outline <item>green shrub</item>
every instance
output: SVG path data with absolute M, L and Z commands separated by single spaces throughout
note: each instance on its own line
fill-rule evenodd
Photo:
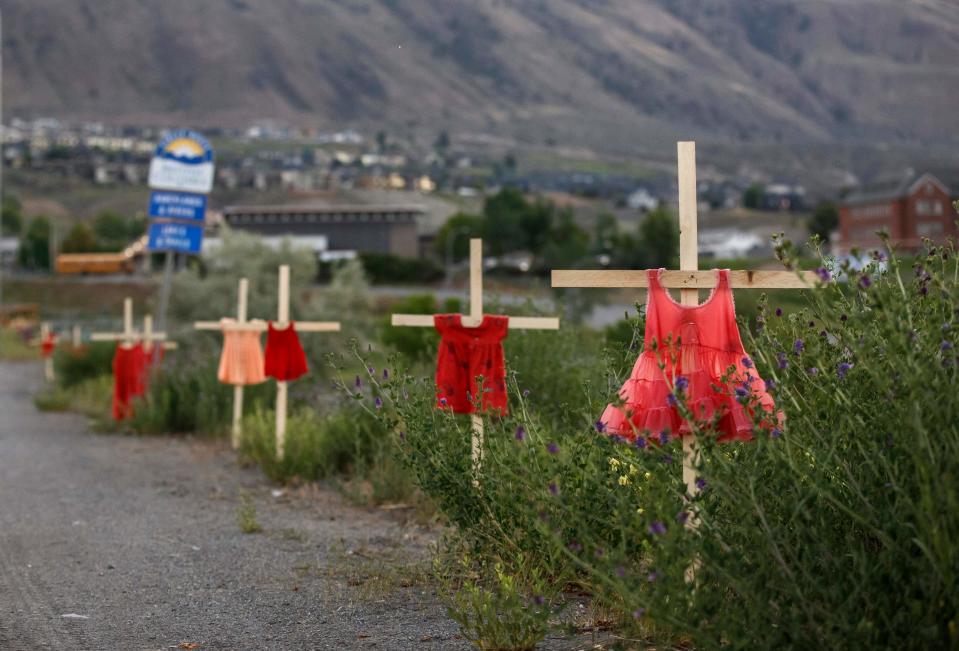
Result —
M 423 258 L 407 258 L 389 254 L 365 252 L 359 255 L 365 271 L 373 283 L 427 283 L 434 282 L 443 278 L 445 274 L 443 269 L 431 259 Z
M 905 274 L 894 257 L 885 275 L 875 267 L 806 295 L 806 307 L 780 311 L 759 299 L 741 328 L 746 346 L 787 419 L 782 431 L 760 433 L 752 444 L 716 445 L 708 423 L 700 424 L 702 492 L 690 503 L 681 476 L 682 453 L 677 440 L 636 449 L 597 433 L 591 424 L 614 394 L 635 355 L 620 332 L 607 356 L 606 385 L 593 378 L 577 406 L 567 392 L 522 395 L 529 376 L 545 378 L 569 359 L 584 359 L 584 377 L 596 377 L 587 356 L 557 338 L 551 351 L 534 351 L 527 376 L 511 381 L 510 416 L 486 419 L 482 469 L 471 468 L 469 420 L 434 409 L 432 378 L 401 374 L 375 385 L 386 401 L 378 413 L 386 426 L 401 434 L 401 451 L 412 476 L 488 570 L 498 561 L 508 576 L 523 572 L 511 559 L 527 558 L 551 586 L 577 583 L 614 612 L 623 631 L 662 644 L 691 644 L 698 648 L 951 648 L 959 644 L 959 483 L 959 394 L 957 390 L 959 289 L 956 251 L 951 245 L 917 258 L 917 269 Z M 558 421 L 549 415 L 565 395 L 567 417 Z M 523 364 L 519 345 L 510 352 L 512 364 Z M 599 363 L 598 344 L 583 345 Z M 684 525 L 691 516 L 699 523 L 694 532 Z M 695 560 L 695 582 L 687 579 Z
M 288 418 L 283 460 L 276 460 L 275 415 L 272 410 L 258 409 L 244 419 L 243 426 L 242 449 L 244 454 L 259 464 L 267 475 L 274 480 L 289 480 L 294 478 L 307 481 L 354 474 L 361 468 L 369 467 L 376 457 L 378 447 L 391 444 L 377 421 L 361 410 L 347 405 L 327 414 L 305 407 L 294 410 Z
M 115 345 L 111 343 L 92 343 L 77 349 L 67 346 L 61 346 L 57 348 L 54 360 L 56 371 L 57 380 L 62 387 L 68 389 L 90 378 L 111 374 Z

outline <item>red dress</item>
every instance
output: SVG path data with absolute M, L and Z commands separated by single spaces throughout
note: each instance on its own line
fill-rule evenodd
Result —
M 308 369 L 306 358 L 295 329 L 294 323 L 291 321 L 286 329 L 276 329 L 272 322 L 268 323 L 268 328 L 264 356 L 265 356 L 264 367 L 265 375 L 272 377 L 279 381 L 287 381 L 294 380 L 307 373 Z
M 684 306 L 676 302 L 659 283 L 661 270 L 648 270 L 648 290 L 644 347 L 619 395 L 624 404 L 622 408 L 609 404 L 600 419 L 607 433 L 634 440 L 637 435 L 659 434 L 664 431 L 681 435 L 690 433 L 689 425 L 681 416 L 673 398 L 673 387 L 683 391 L 687 405 L 697 420 L 707 420 L 719 413 L 719 441 L 752 439 L 754 427 L 751 404 L 755 399 L 765 413 L 760 425 L 768 430 L 782 421 L 782 412 L 776 413 L 774 402 L 744 349 L 735 318 L 735 309 L 727 270 L 718 270 L 717 284 L 708 299 L 698 306 Z M 723 381 L 724 374 L 729 376 L 728 382 Z
M 437 406 L 451 409 L 456 413 L 473 413 L 475 409 L 474 401 L 479 390 L 476 376 L 483 376 L 481 410 L 505 414 L 507 409 L 507 395 L 505 381 L 505 364 L 502 342 L 508 334 L 508 317 L 503 316 L 485 315 L 480 325 L 474 328 L 463 326 L 460 314 L 434 315 L 434 325 L 441 337 L 436 372 Z
M 132 416 L 132 398 L 143 395 L 145 388 L 145 376 L 147 361 L 141 342 L 128 348 L 118 343 L 113 360 L 114 390 L 113 399 L 113 416 L 115 420 L 122 420 Z
M 57 340 L 56 336 L 52 333 L 48 333 L 41 341 L 41 354 L 43 358 L 48 358 L 52 356 Z

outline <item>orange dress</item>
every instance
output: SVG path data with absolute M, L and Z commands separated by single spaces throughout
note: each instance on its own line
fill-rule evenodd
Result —
M 644 349 L 635 364 L 630 377 L 619 391 L 623 406 L 608 405 L 600 420 L 604 431 L 632 440 L 639 436 L 658 435 L 664 431 L 674 436 L 690 433 L 689 423 L 680 415 L 674 391 L 681 392 L 695 420 L 708 420 L 718 415 L 719 440 L 751 440 L 755 427 L 753 417 L 756 405 L 765 413 L 760 415 L 760 427 L 769 430 L 782 422 L 782 414 L 776 412 L 774 402 L 744 349 L 735 318 L 735 309 L 727 270 L 717 270 L 717 283 L 706 302 L 696 306 L 684 306 L 675 301 L 660 283 L 661 270 L 648 270 L 648 287 Z
M 223 327 L 224 343 L 218 370 L 218 379 L 223 383 L 237 385 L 248 385 L 261 383 L 266 380 L 264 369 L 264 358 L 260 343 L 260 332 L 245 330 L 241 331 L 228 329 L 229 325 L 236 322 L 232 319 L 220 319 Z

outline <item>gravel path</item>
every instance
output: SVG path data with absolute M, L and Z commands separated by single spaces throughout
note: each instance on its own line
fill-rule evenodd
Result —
M 404 524 L 387 512 L 354 508 L 333 492 L 314 489 L 305 494 L 276 496 L 257 469 L 240 469 L 231 453 L 222 443 L 168 438 L 138 438 L 91 433 L 79 415 L 38 413 L 31 400 L 41 373 L 35 364 L 0 364 L 0 649 L 128 650 L 185 648 L 214 649 L 466 649 L 470 646 L 460 638 L 425 578 L 431 533 Z M 236 511 L 244 496 L 255 506 L 262 533 L 243 534 L 238 527 Z

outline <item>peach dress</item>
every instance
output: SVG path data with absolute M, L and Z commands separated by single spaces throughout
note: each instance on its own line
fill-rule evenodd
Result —
M 232 319 L 220 319 L 223 327 L 224 343 L 218 370 L 218 379 L 223 383 L 235 385 L 248 385 L 261 383 L 266 380 L 264 369 L 264 359 L 260 341 L 260 332 L 248 330 L 240 331 L 227 328 L 236 321 Z

